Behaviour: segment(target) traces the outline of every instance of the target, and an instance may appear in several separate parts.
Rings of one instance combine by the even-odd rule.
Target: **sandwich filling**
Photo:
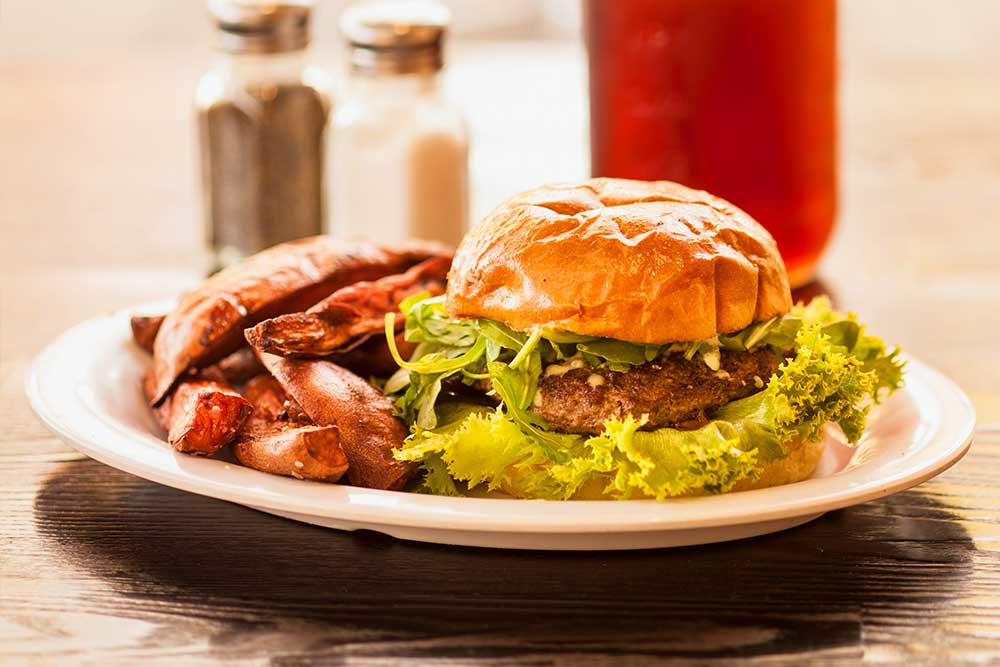
[[[700,359],[687,359],[679,352],[662,354],[654,360],[623,371],[614,371],[601,364],[591,369],[581,357],[545,366],[530,407],[531,411],[543,418],[552,431],[596,435],[603,433],[605,423],[612,418],[622,420],[629,416],[647,415],[642,430],[653,430],[664,427],[694,429],[708,423],[710,415],[719,407],[734,400],[749,396],[763,389],[765,380],[777,370],[781,357],[772,349],[764,347],[746,351],[720,351],[719,369],[713,370]]]
[[[838,425],[850,443],[859,441],[871,403],[902,385],[902,360],[877,338],[866,334],[854,315],[835,312],[824,298],[796,307],[786,315],[707,340],[674,342],[654,345],[591,337],[540,327],[521,333],[489,319],[452,320],[444,311],[442,298],[417,295],[403,302],[406,339],[418,344],[410,360],[403,360],[394,349],[394,315],[386,317],[387,339],[401,369],[386,383],[385,392],[394,397],[400,416],[411,425],[411,435],[395,454],[398,459],[419,462],[424,470],[421,489],[431,493],[458,495],[497,488],[522,497],[568,499],[591,487],[612,498],[665,497],[701,492],[725,492],[742,479],[754,479],[764,465],[789,455],[791,443],[818,442],[827,423]]]

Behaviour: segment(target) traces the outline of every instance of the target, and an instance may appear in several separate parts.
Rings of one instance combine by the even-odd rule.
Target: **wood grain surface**
[[[47,432],[26,407],[22,383],[30,361],[48,340],[81,319],[180,291],[196,281],[202,270],[190,101],[194,82],[208,64],[208,53],[149,38],[132,48],[53,45],[31,49],[10,30],[0,44],[0,429],[0,665],[508,665],[689,664],[709,665],[1000,664],[1000,357],[995,340],[1000,327],[1000,137],[1000,6],[987,0],[843,2],[843,194],[838,234],[823,269],[823,286],[885,336],[955,378],[972,397],[982,422],[970,454],[950,471],[906,493],[830,514],[795,530],[729,544],[631,553],[504,552],[406,543],[372,533],[344,533],[311,527],[147,482],[84,458]],[[448,85],[468,112],[475,144],[472,165],[476,215],[518,188],[586,175],[586,108],[580,46],[567,42],[476,42],[453,48]]]

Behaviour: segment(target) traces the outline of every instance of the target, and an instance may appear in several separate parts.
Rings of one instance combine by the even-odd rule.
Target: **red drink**
[[[836,208],[836,0],[586,0],[586,23],[590,68],[592,174],[600,176],[671,180],[715,193],[735,203],[760,221],[776,238],[794,286],[809,282],[832,230]]]

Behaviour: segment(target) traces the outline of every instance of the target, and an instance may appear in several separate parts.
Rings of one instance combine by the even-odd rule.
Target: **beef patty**
[[[721,351],[720,371],[713,371],[698,357],[688,361],[679,353],[666,355],[625,372],[617,372],[602,368],[577,367],[563,372],[567,365],[566,361],[543,374],[531,410],[545,419],[552,430],[570,433],[598,434],[604,431],[604,422],[613,416],[623,420],[629,414],[635,417],[649,415],[644,431],[665,427],[696,428],[707,422],[713,409],[734,400],[748,396],[762,389],[782,361],[771,349],[763,348],[747,352]],[[579,360],[574,366],[582,366],[583,362]]]

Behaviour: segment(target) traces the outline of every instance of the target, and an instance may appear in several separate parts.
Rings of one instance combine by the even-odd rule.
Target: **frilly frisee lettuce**
[[[388,381],[385,392],[396,395],[399,412],[412,426],[412,433],[395,457],[420,463],[424,471],[422,491],[456,496],[477,487],[513,491],[528,498],[569,499],[587,487],[618,498],[647,497],[663,498],[694,492],[725,492],[742,478],[755,478],[763,464],[786,456],[785,442],[816,442],[825,423],[837,423],[851,443],[860,439],[871,403],[902,385],[902,365],[898,348],[889,352],[881,340],[866,333],[853,314],[838,313],[823,298],[796,307],[788,314],[709,341],[657,346],[590,337],[539,328],[526,335],[489,320],[451,320],[445,313],[440,299],[418,296],[403,302],[407,339],[418,344],[409,362],[400,358],[391,335],[395,319],[387,317],[387,338],[401,370]],[[644,416],[608,420],[601,435],[591,437],[550,432],[542,418],[529,410],[544,364],[579,355],[592,365],[604,364],[612,370],[625,370],[669,352],[718,357],[718,350],[746,350],[763,344],[789,354],[761,392],[718,408],[711,422],[695,430],[661,429],[643,432]],[[498,409],[439,400],[443,380],[456,374],[467,384],[484,383],[501,400]]]

